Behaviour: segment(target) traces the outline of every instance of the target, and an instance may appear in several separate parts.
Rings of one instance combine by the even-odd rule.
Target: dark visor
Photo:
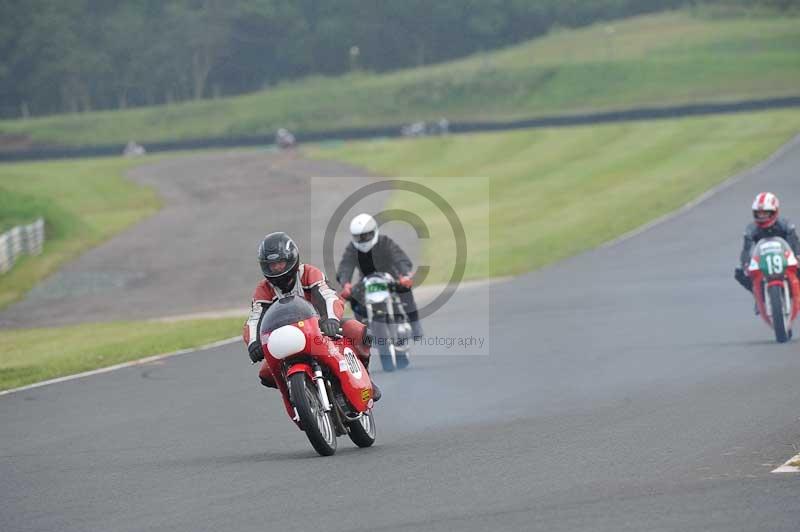
[[[288,271],[294,265],[285,258],[279,258],[279,259],[260,261],[261,268],[264,275],[270,277],[278,276]]]
[[[365,243],[371,241],[374,237],[375,233],[374,231],[370,231],[370,232],[359,234],[361,235],[355,235],[353,236],[353,240],[358,243]]]

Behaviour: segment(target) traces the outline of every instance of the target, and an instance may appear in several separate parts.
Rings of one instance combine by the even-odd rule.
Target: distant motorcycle
[[[398,284],[392,275],[388,273],[375,272],[362,278],[360,282],[354,286],[350,297],[351,303],[361,307],[359,311],[372,337],[373,345],[377,350],[383,371],[392,371],[396,368],[401,369],[408,367],[411,335],[411,328],[405,308],[397,293]]]
[[[333,339],[323,336],[319,328],[319,315],[311,304],[301,297],[290,296],[272,304],[262,318],[260,337],[267,362],[282,395],[287,414],[306,435],[316,451],[323,456],[333,455],[337,448],[337,437],[346,434],[358,447],[369,447],[375,442],[376,434],[373,413],[373,387],[367,371],[353,350],[347,347],[343,338]]]
[[[782,238],[775,237],[760,240],[753,248],[747,272],[752,281],[753,293],[759,313],[767,325],[774,329],[776,341],[780,343],[787,342],[792,336],[792,325],[800,310],[800,281],[798,281],[798,261],[789,244]]]
[[[275,136],[275,143],[277,147],[284,150],[296,147],[296,138],[291,132],[284,128],[277,129]]]

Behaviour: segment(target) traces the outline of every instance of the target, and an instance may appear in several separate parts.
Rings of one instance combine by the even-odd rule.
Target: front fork
[[[397,330],[398,330],[395,318],[394,305],[394,301],[390,300],[385,304],[386,308],[385,317],[385,331],[387,334],[387,338],[383,339],[389,343],[389,347],[394,354],[394,344],[397,339]],[[374,335],[374,312],[370,303],[365,304],[367,315],[367,324],[370,330],[369,332]]]
[[[784,295],[783,308],[784,315],[788,315],[791,316],[793,303],[792,292],[790,288],[788,280],[783,280],[782,285]],[[769,316],[772,317],[772,310],[768,287],[771,285],[768,281],[765,285],[764,291],[765,309]]]
[[[316,361],[312,361],[313,379],[316,385],[318,394],[323,411],[329,414],[335,428],[336,434],[340,436],[349,432],[349,428],[344,424],[342,418],[343,414],[338,406],[334,409],[329,399],[334,396],[329,382],[325,379],[320,366]]]
[[[316,384],[319,397],[323,411],[330,412],[332,408],[329,398],[325,381],[321,368],[315,360],[312,364],[313,374],[314,375],[313,379]]]
[[[312,360],[310,364],[303,363],[293,369],[285,367],[283,370],[284,382],[289,383],[289,376],[298,371],[302,372],[309,376],[314,383],[320,404],[322,408],[325,412],[329,412],[333,409],[329,398],[328,387],[319,363]],[[300,420],[295,407],[294,402],[293,395],[299,392],[288,387],[287,394],[283,397],[289,416],[296,422]]]

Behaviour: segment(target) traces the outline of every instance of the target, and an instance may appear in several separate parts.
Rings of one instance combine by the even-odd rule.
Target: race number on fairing
[[[786,263],[786,258],[781,253],[769,253],[771,254],[762,255],[760,262],[760,269],[769,275],[780,275],[785,271]]]

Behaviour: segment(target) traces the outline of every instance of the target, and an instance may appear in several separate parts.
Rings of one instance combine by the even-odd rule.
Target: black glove
[[[321,321],[319,325],[322,333],[323,334],[330,337],[335,337],[339,335],[340,323],[338,319],[332,318],[328,318]]]
[[[256,341],[250,344],[248,348],[250,358],[253,363],[257,363],[263,360],[264,358],[263,350],[260,342]]]
[[[736,268],[734,276],[737,281],[745,288],[750,291],[752,291],[752,281],[746,273],[745,273],[743,268]]]

